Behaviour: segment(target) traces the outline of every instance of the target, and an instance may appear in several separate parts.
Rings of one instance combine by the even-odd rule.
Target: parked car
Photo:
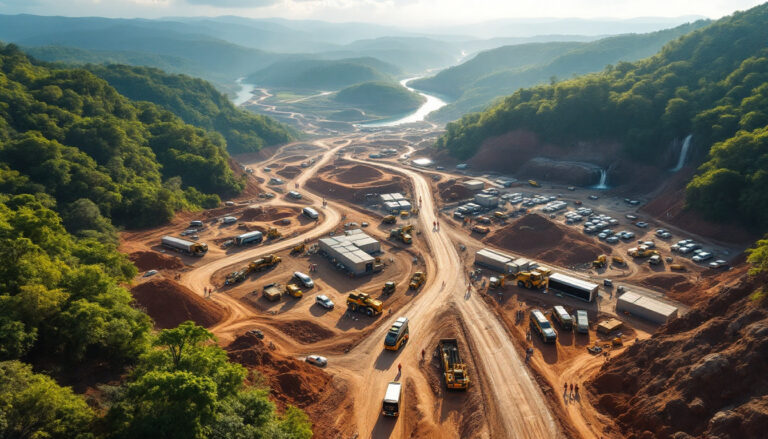
[[[632,214],[626,214],[625,217],[630,220],[636,220],[638,217],[636,215]]]
[[[607,243],[614,244],[619,242],[619,238],[616,236],[610,236],[605,239],[605,240]]]
[[[649,241],[643,241],[642,244],[651,249],[656,247],[655,242],[651,240],[647,240]]]
[[[709,268],[714,269],[724,268],[727,267],[727,262],[724,260],[718,260],[711,262],[708,264]]]
[[[300,281],[302,285],[306,288],[311,288],[315,285],[314,284],[313,280],[307,275],[301,272],[296,271],[298,272],[294,272],[293,277]]]
[[[335,305],[334,302],[325,295],[318,295],[320,296],[316,296],[315,302],[322,307],[328,309],[333,309]]]
[[[685,247],[680,247],[678,250],[678,252],[682,254],[686,254],[690,253],[694,250],[692,247],[688,246],[683,246]]]
[[[590,195],[587,197],[591,200],[598,200],[599,198],[598,196],[594,195]]]
[[[642,221],[638,221],[640,222],[635,223],[636,226],[640,228],[646,228],[648,227],[648,223]]]
[[[702,262],[712,258],[713,254],[706,252],[701,252],[693,257],[692,260],[696,262]]]
[[[325,367],[327,364],[327,358],[317,355],[308,355],[305,359],[306,362],[314,365],[320,367]]]
[[[151,270],[146,271],[143,277],[150,277],[158,273],[158,271],[153,269]]]

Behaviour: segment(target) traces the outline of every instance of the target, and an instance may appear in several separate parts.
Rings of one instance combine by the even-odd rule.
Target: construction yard
[[[611,192],[516,182],[504,188],[488,176],[410,166],[410,159],[433,131],[372,132],[291,144],[276,150],[237,157],[239,171],[248,181],[243,195],[213,210],[179,214],[163,228],[122,233],[121,248],[142,271],[131,289],[137,303],[153,317],[159,329],[190,319],[211,329],[232,359],[263,374],[279,407],[292,404],[306,410],[315,426],[315,438],[376,437],[457,437],[620,438],[613,420],[599,413],[584,394],[563,390],[564,383],[582,385],[605,363],[639,339],[649,338],[659,324],[617,310],[618,289],[635,292],[684,312],[700,299],[696,289],[719,271],[670,249],[678,240],[691,238],[719,258],[731,261],[740,247],[690,235],[666,225]],[[536,262],[538,267],[595,284],[594,300],[584,301],[554,290],[520,287],[514,273],[498,285],[502,272],[475,264],[475,254],[484,248]],[[458,218],[453,212],[464,204],[513,193],[552,198],[568,207],[546,212],[543,203],[522,209],[519,203],[508,201]],[[617,220],[605,228],[632,231],[632,238],[611,242],[584,231],[583,220],[572,222],[564,214],[581,208]],[[400,417],[382,416],[382,398],[389,382],[403,383]],[[411,336],[395,351],[382,348],[393,321],[407,316]],[[585,331],[567,330],[555,323],[554,306],[562,306],[569,316],[585,310],[588,323]],[[533,310],[541,310],[558,334],[556,343],[546,343],[531,329]],[[208,245],[202,257],[176,252],[160,243],[168,235],[194,246]],[[463,391],[448,390],[447,370],[467,379]],[[439,347],[444,340],[455,340],[458,350],[450,364]],[[310,355],[322,355],[328,363],[323,369],[304,361]],[[618,327],[599,334],[597,325],[612,319]],[[653,249],[643,249],[643,258],[627,254],[653,240]],[[497,195],[475,198],[479,191],[495,188]],[[660,227],[670,232],[665,239],[655,235]],[[647,262],[656,251],[661,264]]]

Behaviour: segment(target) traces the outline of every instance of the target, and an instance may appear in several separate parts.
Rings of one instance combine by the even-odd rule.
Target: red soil
[[[294,166],[287,166],[281,170],[280,170],[275,173],[287,179],[292,179],[299,175],[302,171],[301,168]]]
[[[152,269],[158,270],[165,269],[180,269],[184,267],[184,264],[179,257],[159,253],[152,251],[138,251],[130,254],[128,257],[140,271],[144,271]]]
[[[348,168],[341,168],[338,173],[333,174],[338,182],[346,184],[354,184],[365,183],[381,179],[383,177],[383,173],[372,167],[365,165],[355,165]]]
[[[273,221],[296,215],[298,215],[298,210],[284,207],[279,208],[259,206],[257,207],[248,208],[244,210],[239,219],[241,221]]]
[[[441,198],[446,201],[454,201],[467,199],[473,197],[475,193],[464,186],[454,181],[447,181],[438,184],[438,191]]]
[[[156,328],[163,329],[175,327],[187,320],[191,320],[204,327],[211,327],[220,321],[226,314],[224,309],[217,305],[202,298],[186,287],[172,280],[161,278],[154,278],[135,286],[130,290],[136,302],[154,319]]]
[[[404,178],[399,176],[393,176],[392,180],[368,184],[361,188],[352,187],[328,181],[319,177],[314,177],[308,180],[305,186],[316,193],[340,200],[353,202],[357,202],[365,200],[365,194],[372,193],[383,193],[398,192],[407,193],[408,184]]]
[[[601,254],[610,253],[610,248],[592,241],[569,228],[558,225],[537,214],[529,214],[504,227],[496,230],[482,239],[489,244],[554,264],[566,266],[572,266],[587,263],[593,260]]]
[[[306,344],[312,343],[328,339],[334,336],[334,332],[326,328],[311,321],[305,320],[295,320],[291,321],[277,321],[272,324],[281,331],[301,343]]]

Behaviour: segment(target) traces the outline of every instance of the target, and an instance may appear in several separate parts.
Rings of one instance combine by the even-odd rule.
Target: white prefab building
[[[412,209],[412,205],[409,201],[405,200],[399,200],[397,201],[390,201],[383,203],[384,208],[387,212],[394,213],[398,213],[401,211],[409,211]]]
[[[470,190],[481,190],[484,188],[484,184],[482,181],[478,180],[470,180],[462,183],[461,184],[465,187]]]
[[[388,193],[386,194],[380,194],[379,197],[379,202],[383,204],[389,202],[405,201],[405,197],[400,193]]]
[[[513,257],[487,248],[485,248],[476,252],[475,263],[477,265],[484,266],[499,272],[503,273],[507,272],[507,264],[513,260]]]
[[[494,208],[498,206],[499,202],[499,197],[488,194],[476,194],[474,197],[474,202],[477,204],[486,208]]]
[[[319,239],[319,244],[320,250],[324,252],[333,260],[344,265],[349,271],[355,274],[362,274],[373,271],[375,259],[368,253],[375,253],[381,251],[380,243],[376,240],[358,229],[346,231],[344,235]]]
[[[616,312],[627,312],[633,315],[653,322],[659,324],[663,324],[672,318],[677,316],[678,312],[678,308],[658,300],[629,291],[626,291],[617,299]]]

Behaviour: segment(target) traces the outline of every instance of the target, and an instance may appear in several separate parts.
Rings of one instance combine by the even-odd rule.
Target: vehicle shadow
[[[558,354],[556,344],[549,344],[542,342],[538,335],[533,331],[531,331],[532,343],[535,349],[541,352],[543,358],[546,363],[551,364],[555,364],[558,360]]]
[[[330,312],[332,312],[332,310],[324,308],[317,303],[315,302],[314,304],[310,306],[309,310],[312,315],[316,317],[320,317],[325,315]]]
[[[379,316],[370,317],[364,314],[350,311],[346,311],[338,321],[335,326],[337,328],[344,331],[352,329],[361,330],[375,324],[379,321]]]
[[[380,415],[371,433],[371,439],[382,438],[388,438],[391,436],[398,419],[399,418],[391,418],[386,416]]]
[[[385,370],[389,369],[404,349],[404,345],[402,348],[397,351],[390,351],[382,347],[382,349],[376,360],[374,364],[375,369],[380,370]]]

